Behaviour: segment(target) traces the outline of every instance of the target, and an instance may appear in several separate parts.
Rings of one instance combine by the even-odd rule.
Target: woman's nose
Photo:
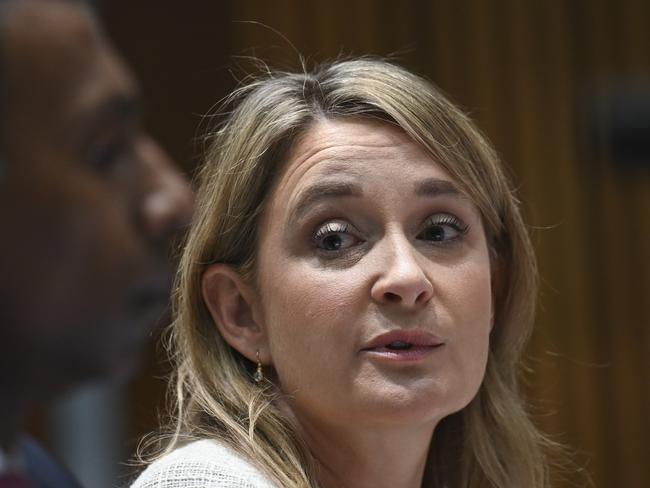
[[[157,143],[147,136],[143,136],[139,146],[140,159],[146,173],[147,184],[140,203],[142,224],[147,235],[152,241],[162,243],[170,238],[190,222],[194,207],[194,195],[186,179],[174,166],[170,158]]]
[[[383,245],[381,261],[385,265],[378,277],[371,287],[371,297],[375,302],[383,304],[396,304],[408,307],[418,306],[427,303],[433,295],[433,284],[424,271],[419,261],[420,257],[406,237],[402,235],[392,237]]]

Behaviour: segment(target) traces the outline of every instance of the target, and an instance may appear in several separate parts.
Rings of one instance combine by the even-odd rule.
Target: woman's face
[[[330,425],[362,425],[370,427],[404,424],[435,425],[441,418],[463,408],[475,396],[485,372],[492,317],[492,298],[489,254],[480,215],[471,201],[459,191],[444,170],[421,148],[398,129],[386,123],[358,119],[319,122],[297,141],[270,195],[260,228],[257,284],[261,298],[258,312],[268,343],[261,357],[276,370],[281,389],[289,395],[291,408],[297,416]]]

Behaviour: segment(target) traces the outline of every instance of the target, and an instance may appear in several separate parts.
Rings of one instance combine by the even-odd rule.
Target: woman
[[[229,116],[214,136],[201,176],[197,213],[182,260],[175,300],[172,351],[176,367],[174,433],[156,460],[137,480],[134,487],[263,486],[300,487],[430,487],[543,487],[549,485],[543,447],[548,443],[528,419],[517,389],[518,360],[531,329],[536,291],[536,270],[533,252],[513,194],[492,148],[471,122],[429,83],[394,64],[365,58],[327,64],[308,74],[273,73],[237,90],[228,101]]]

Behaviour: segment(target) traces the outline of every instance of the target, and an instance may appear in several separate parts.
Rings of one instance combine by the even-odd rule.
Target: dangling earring
[[[257,349],[256,353],[257,363],[257,367],[255,372],[253,376],[253,378],[256,383],[260,383],[264,378],[264,376],[262,370],[262,365],[260,361],[259,352]]]

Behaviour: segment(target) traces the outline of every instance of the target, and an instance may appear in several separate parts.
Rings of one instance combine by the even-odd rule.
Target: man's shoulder
[[[26,471],[35,486],[42,488],[80,488],[81,486],[66,469],[59,463],[39,444],[30,437],[25,436],[20,439],[19,446],[24,462]]]
[[[155,461],[144,470],[130,488],[174,488],[178,487],[189,488],[199,487],[214,488],[218,487],[227,488],[270,488],[274,486],[258,469],[231,448],[217,441],[209,440],[195,441],[177,449]]]

